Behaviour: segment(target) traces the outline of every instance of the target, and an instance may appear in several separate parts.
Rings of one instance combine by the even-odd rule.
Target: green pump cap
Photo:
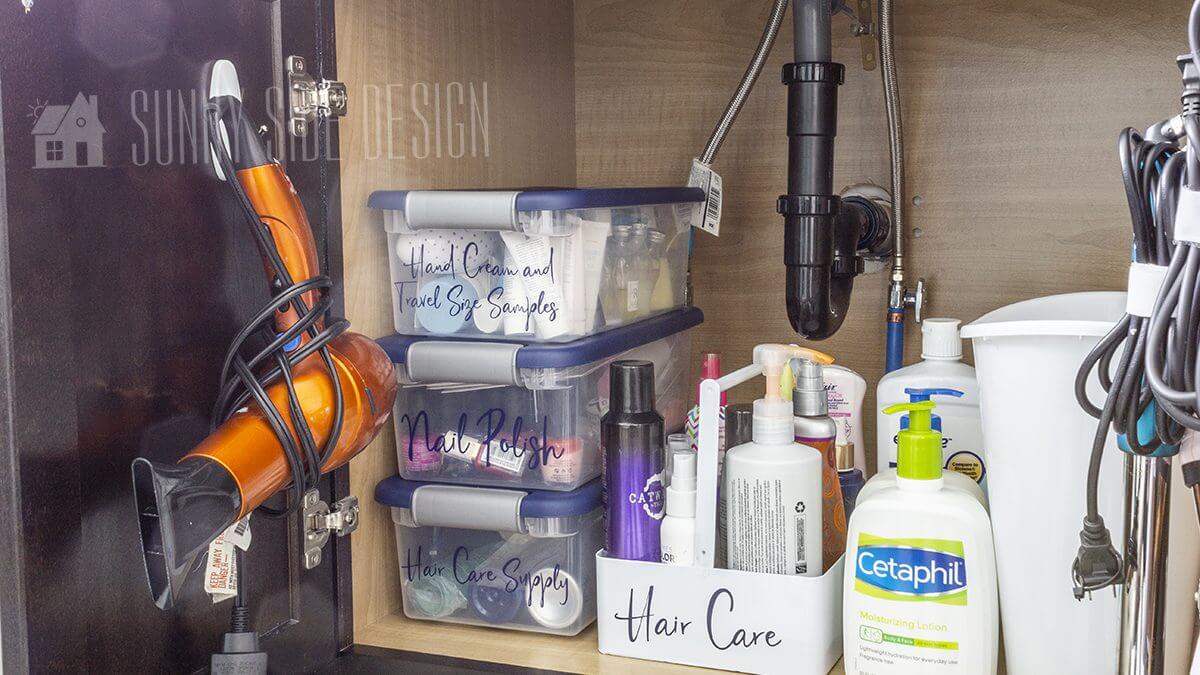
[[[932,410],[936,407],[933,401],[914,402],[897,404],[884,409],[884,414],[908,413],[909,425],[907,429],[902,429],[898,435],[897,475],[902,478],[917,480],[933,480],[942,477],[942,434],[931,428]]]

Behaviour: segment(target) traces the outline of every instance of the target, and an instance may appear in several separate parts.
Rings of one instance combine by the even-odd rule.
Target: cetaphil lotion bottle
[[[943,480],[941,434],[931,428],[932,400],[891,406],[886,414],[909,413],[909,427],[899,432],[897,482],[857,505],[849,522],[843,597],[843,634],[846,673],[933,675],[940,674],[993,675],[997,670],[999,621],[994,547],[988,515],[978,499],[960,490],[947,488]]]

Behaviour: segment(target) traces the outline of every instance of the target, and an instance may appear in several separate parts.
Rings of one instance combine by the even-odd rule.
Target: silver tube
[[[1126,526],[1125,577],[1122,593],[1122,612],[1119,672],[1125,675],[1160,675],[1164,669],[1164,656],[1166,561],[1168,546],[1170,479],[1171,465],[1169,459],[1128,455],[1126,459],[1126,494],[1125,504]]]
[[[724,140],[749,96],[758,77],[767,60],[786,12],[788,0],[775,0],[766,26],[749,64],[736,90],[711,135],[700,157],[701,162],[707,165],[711,165]]]
[[[831,37],[832,16],[831,15],[831,0],[796,0],[793,9],[794,35],[794,57],[796,62],[828,62],[832,60]]]
[[[892,279],[893,285],[902,284],[904,277],[903,255],[905,221],[903,128],[893,36],[893,0],[879,0],[880,40],[880,59],[888,126],[891,161],[891,177],[893,244],[893,254]]]

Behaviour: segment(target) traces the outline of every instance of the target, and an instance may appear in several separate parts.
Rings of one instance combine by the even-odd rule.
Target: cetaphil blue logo
[[[965,605],[967,601],[967,570],[961,541],[930,539],[889,539],[862,533],[859,538],[855,563],[855,588],[857,592],[883,599],[908,602],[934,602],[953,605]]]

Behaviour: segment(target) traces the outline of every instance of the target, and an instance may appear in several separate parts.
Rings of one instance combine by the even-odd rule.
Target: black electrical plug
[[[268,657],[266,653],[260,650],[258,634],[249,627],[249,612],[246,606],[235,606],[232,613],[231,631],[224,634],[220,652],[211,655],[210,670],[213,675],[265,675],[267,671]]]
[[[1085,595],[1097,590],[1121,583],[1122,561],[1111,542],[1111,536],[1101,517],[1097,516],[1095,520],[1086,517],[1080,536],[1081,544],[1072,569],[1074,581],[1074,594],[1077,600],[1081,600]]]

